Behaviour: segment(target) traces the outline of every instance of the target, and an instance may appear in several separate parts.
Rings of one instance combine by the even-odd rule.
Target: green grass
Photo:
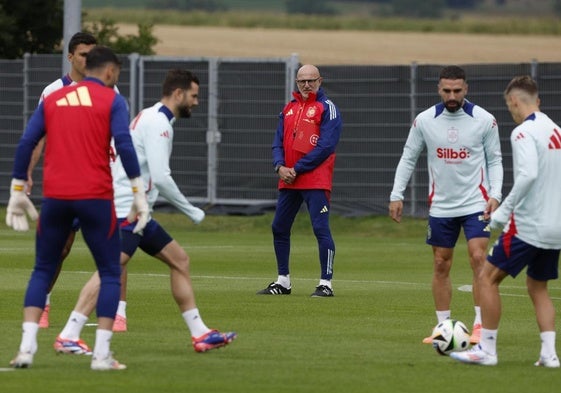
[[[254,11],[231,11],[212,13],[198,11],[190,12],[183,12],[175,10],[148,10],[141,8],[87,8],[84,19],[86,23],[105,19],[117,23],[168,25],[230,27],[237,28],[276,28],[310,30],[335,30],[433,32],[480,34],[506,34],[561,35],[561,21],[551,14],[544,16],[500,16],[482,12],[460,16],[454,15],[437,19],[416,19],[379,15],[352,14],[335,16],[303,15],[290,15],[280,12]]]
[[[464,366],[438,354],[421,341],[435,323],[430,284],[432,265],[430,248],[424,244],[425,220],[406,219],[401,225],[393,224],[387,217],[353,218],[333,217],[332,227],[337,247],[334,282],[335,297],[330,299],[309,298],[319,275],[315,242],[306,214],[300,214],[294,227],[291,268],[293,294],[285,297],[256,296],[255,292],[269,283],[276,275],[270,230],[271,215],[251,217],[210,216],[199,226],[192,225],[184,216],[160,213],[155,216],[191,255],[191,270],[199,308],[206,323],[221,330],[235,330],[240,336],[229,347],[203,354],[196,354],[191,347],[188,331],[170,295],[168,272],[164,265],[140,253],[129,264],[128,309],[129,332],[114,335],[112,346],[116,357],[130,368],[122,372],[95,373],[89,369],[89,357],[56,355],[51,346],[56,335],[62,328],[83,284],[92,270],[92,261],[79,235],[52,296],[51,328],[39,331],[39,348],[33,367],[28,370],[0,371],[0,392],[108,392],[133,393],[156,392],[252,392],[275,391],[298,392],[438,392],[452,389],[457,392],[549,392],[561,385],[561,374],[554,370],[538,369],[532,366],[539,353],[539,337],[530,301],[527,297],[523,278],[507,279],[502,287],[503,313],[499,338],[499,366],[490,368]],[[21,332],[21,305],[34,254],[34,234],[14,233],[3,225],[0,229],[0,320],[0,367],[6,367],[18,348]],[[473,318],[471,294],[454,289],[453,316],[470,326]],[[455,288],[470,282],[470,273],[466,257],[465,242],[460,240],[452,277]],[[561,285],[554,281],[551,291],[556,307],[561,302]],[[95,328],[86,326],[82,337],[93,345]]]

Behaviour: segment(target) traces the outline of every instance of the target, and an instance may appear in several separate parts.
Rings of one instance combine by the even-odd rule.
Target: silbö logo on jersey
[[[458,149],[452,148],[444,148],[440,147],[436,149],[437,158],[444,159],[447,163],[458,164],[464,160],[470,158],[470,152],[467,148],[463,147]]]
[[[444,159],[446,163],[457,164],[470,157],[470,151],[465,147],[456,148],[444,147],[440,147],[436,149],[437,158]],[[454,127],[447,130],[447,139],[449,143],[454,144],[458,143],[459,137],[459,130]]]

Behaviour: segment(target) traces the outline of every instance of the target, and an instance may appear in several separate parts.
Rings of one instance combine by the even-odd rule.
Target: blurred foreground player
[[[125,100],[113,90],[120,73],[120,61],[109,48],[97,46],[88,53],[86,60],[86,78],[78,84],[62,88],[46,97],[33,114],[17,148],[6,220],[7,225],[17,230],[28,230],[26,212],[34,219],[38,216],[24,189],[32,150],[43,136],[47,136],[44,164],[43,198],[40,219],[36,236],[36,262],[25,294],[23,332],[18,354],[10,363],[15,368],[31,367],[37,348],[38,323],[45,303],[48,288],[60,263],[60,257],[74,218],[80,219],[83,236],[94,258],[101,280],[97,309],[98,323],[91,367],[95,370],[119,370],[127,368],[111,357],[110,344],[113,324],[120,295],[119,233],[114,206],[111,170],[109,165],[110,141],[114,138],[115,148],[121,158],[132,187],[133,201],[129,218],[137,221],[135,232],[142,230],[148,218],[148,208],[139,166],[128,128],[129,114]]]

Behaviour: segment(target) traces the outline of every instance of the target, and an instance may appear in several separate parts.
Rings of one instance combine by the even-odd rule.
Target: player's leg
[[[91,355],[92,351],[85,341],[80,338],[81,332],[93,310],[95,309],[98,297],[100,284],[99,274],[96,270],[91,277],[81,290],[78,300],[64,327],[57,337],[53,346],[56,352],[79,355],[80,354]]]
[[[63,262],[69,254],[75,239],[75,235],[79,228],[79,224],[76,218],[73,222],[72,229],[68,236],[62,252],[60,262],[56,272],[54,278],[49,287],[45,306],[41,315],[39,323],[39,328],[49,328],[49,323],[50,300],[53,287],[58,279],[62,266]]]
[[[499,290],[499,286],[502,281],[508,274],[507,272],[487,261],[485,262],[478,278],[478,282],[480,294],[482,321],[481,337],[480,342],[467,351],[450,353],[451,357],[462,362],[467,363],[491,366],[496,365],[498,361],[496,344],[497,340],[498,327],[501,315],[501,300]]]
[[[127,285],[128,274],[127,271],[127,266],[126,264],[129,258],[127,255],[121,254],[121,286],[120,299],[115,320],[113,327],[113,332],[127,332],[126,304],[127,305],[126,299]],[[122,259],[125,258],[125,260]]]
[[[279,191],[276,209],[272,224],[273,242],[277,265],[277,271],[278,275],[277,280],[273,282],[266,288],[257,292],[257,294],[286,295],[291,294],[291,285],[289,273],[290,241],[290,233],[295,218],[303,202],[303,198],[298,190],[288,190],[284,189]]]
[[[472,271],[472,294],[474,302],[474,308],[475,314],[470,341],[473,344],[479,343],[481,330],[481,316],[479,296],[478,280],[477,279],[486,261],[489,244],[490,232],[488,228],[488,221],[483,221],[483,212],[481,212],[464,217],[462,225],[467,242],[468,254],[470,264]]]
[[[84,239],[95,261],[100,279],[100,289],[96,309],[98,325],[91,366],[94,370],[106,370],[122,369],[126,367],[113,359],[110,349],[110,343],[113,333],[112,329],[120,295],[120,236],[112,200],[88,200],[75,202],[82,229]]]
[[[326,190],[308,190],[302,191],[308,210],[314,234],[317,240],[321,273],[319,283],[312,295],[314,297],[331,297],[334,295],[331,281],[333,274],[333,267],[335,252],[335,246],[330,229],[329,223],[330,207],[330,192]]]
[[[42,203],[40,214],[40,220],[41,224],[38,228],[36,234],[36,256],[34,269],[29,280],[24,301],[24,311],[23,332],[18,355],[10,364],[14,367],[30,367],[33,361],[33,356],[37,350],[37,333],[40,316],[45,304],[48,288],[53,279],[59,262],[62,249],[72,221],[72,216],[65,201],[61,201],[45,198]]]
[[[536,318],[540,333],[541,345],[539,360],[534,364],[537,366],[542,366],[550,368],[557,368],[561,366],[556,351],[555,308],[548,291],[548,281],[554,279],[558,279],[558,270],[559,250],[539,250],[537,256],[529,263],[526,282],[529,295],[533,303],[536,315]]]
[[[207,327],[202,318],[196,305],[195,296],[190,275],[190,258],[185,251],[155,220],[151,220],[144,229],[142,237],[138,246],[146,253],[164,262],[170,269],[170,279],[172,295],[190,331],[194,348],[198,352],[203,352],[226,345],[235,339],[236,334],[232,332],[223,333]],[[121,227],[122,239],[122,253],[132,252],[128,249],[127,244],[134,244],[134,238],[139,238],[140,236],[132,233],[133,226]]]
[[[446,319],[451,317],[451,308],[452,286],[450,276],[450,272],[453,261],[454,248],[461,230],[461,222],[455,218],[437,218],[429,216],[427,237],[426,243],[432,246],[433,254],[433,274],[431,284],[433,299],[438,323]],[[432,344],[432,336],[428,336],[423,339],[423,343]]]

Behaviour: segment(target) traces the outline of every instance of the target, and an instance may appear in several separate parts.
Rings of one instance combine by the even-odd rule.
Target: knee
[[[285,236],[289,235],[289,228],[287,231],[286,225],[281,224],[278,220],[274,220],[271,228],[274,236]]]
[[[440,258],[435,258],[434,261],[434,271],[435,275],[439,276],[448,277],[451,267],[452,260]]]

